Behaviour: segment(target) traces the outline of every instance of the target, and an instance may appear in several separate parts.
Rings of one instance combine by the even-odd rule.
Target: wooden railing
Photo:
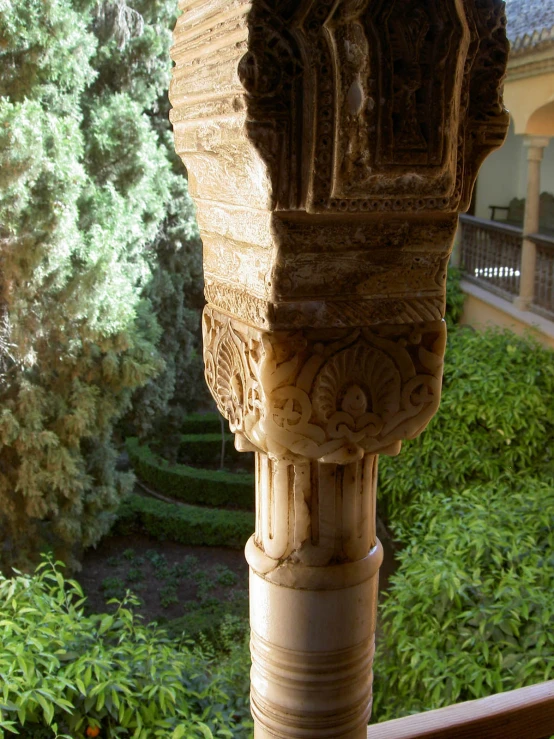
[[[535,285],[534,289],[533,308],[536,312],[541,313],[550,319],[554,313],[554,237],[541,235],[536,235],[526,237],[535,244],[536,250]]]
[[[517,227],[464,215],[460,217],[461,227],[461,266],[467,278],[504,297],[511,299],[519,294],[519,288],[521,264],[522,230]]]
[[[367,739],[550,739],[554,734],[554,680],[544,683],[448,707],[374,725],[368,728]]]
[[[460,263],[466,278],[511,301],[520,294],[520,287],[523,233],[521,228],[464,215],[460,217],[461,229],[461,244]],[[534,293],[530,304],[525,300],[526,308],[542,315],[551,320],[554,318],[554,237],[540,234],[526,235],[526,243],[530,242],[535,245],[534,268]]]

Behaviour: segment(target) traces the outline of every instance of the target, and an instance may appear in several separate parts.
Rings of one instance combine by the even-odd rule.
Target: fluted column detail
[[[305,565],[318,566],[326,565],[335,559],[355,561],[362,559],[376,543],[375,526],[375,511],[378,456],[367,455],[346,465],[329,464],[307,460],[295,463],[284,460],[273,460],[264,454],[258,454],[256,461],[256,520],[255,545],[275,561],[286,559],[294,552],[297,559]]]

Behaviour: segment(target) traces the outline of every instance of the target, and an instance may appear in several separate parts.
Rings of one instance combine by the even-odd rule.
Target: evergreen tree
[[[109,529],[115,509],[133,479],[115,469],[117,450],[113,441],[113,426],[128,408],[134,391],[166,368],[159,349],[164,321],[156,318],[156,283],[174,266],[170,258],[167,269],[158,264],[160,252],[183,252],[183,271],[191,281],[198,274],[186,182],[169,156],[170,135],[160,107],[160,95],[168,85],[170,31],[173,2],[137,2],[133,9],[120,0],[97,5],[93,0],[0,0],[0,513],[1,563],[26,566],[44,546],[54,547],[57,555],[70,560],[75,547],[93,545]],[[182,244],[171,238],[176,231],[182,233]]]

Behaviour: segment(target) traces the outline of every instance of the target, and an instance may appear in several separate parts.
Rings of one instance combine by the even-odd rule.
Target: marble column
[[[173,50],[174,68],[170,93],[176,150],[186,164],[203,240],[206,306],[203,321],[206,380],[220,410],[229,421],[238,449],[256,452],[256,529],[245,550],[250,567],[252,679],[251,702],[256,739],[364,739],[372,701],[372,672],[378,575],[382,552],[375,531],[378,456],[399,454],[402,442],[421,433],[439,406],[446,332],[444,323],[446,271],[460,212],[467,209],[478,168],[486,156],[503,142],[509,123],[500,92],[508,51],[501,0],[280,0],[181,0]]]
[[[536,246],[527,236],[539,232],[540,182],[540,173],[544,150],[549,142],[549,137],[525,136],[524,145],[527,149],[527,159],[528,163],[527,176],[527,185],[523,231],[520,285],[519,295],[513,303],[521,310],[528,310],[533,301],[535,280]]]

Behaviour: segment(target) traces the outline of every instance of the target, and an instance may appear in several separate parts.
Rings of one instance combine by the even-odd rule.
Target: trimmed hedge
[[[253,532],[255,526],[253,512],[218,510],[200,507],[167,503],[162,501],[133,494],[123,502],[118,512],[118,518],[111,532],[119,535],[147,534],[159,540],[167,540],[190,546],[217,546],[242,549]]]
[[[201,467],[205,467],[211,464],[215,459],[219,462],[221,454],[221,446],[222,444],[221,433],[207,433],[205,434],[188,434],[181,436],[180,453],[181,457],[186,456],[186,462],[191,465]],[[246,462],[252,454],[237,451],[234,445],[234,435],[230,434],[225,434],[225,462],[231,461],[235,462],[239,461]]]
[[[134,470],[143,481],[151,485],[159,492],[191,504],[197,504],[215,507],[229,507],[244,510],[254,510],[254,475],[245,473],[232,473],[216,470],[207,470],[181,465],[173,465],[154,453],[147,445],[141,445],[137,438],[132,437],[126,440],[127,450]]]
[[[210,434],[221,433],[221,415],[217,412],[204,413],[206,414],[197,413],[189,414],[185,419],[181,429],[182,433],[195,435],[202,434]],[[225,432],[229,433],[228,421],[224,420]]]

